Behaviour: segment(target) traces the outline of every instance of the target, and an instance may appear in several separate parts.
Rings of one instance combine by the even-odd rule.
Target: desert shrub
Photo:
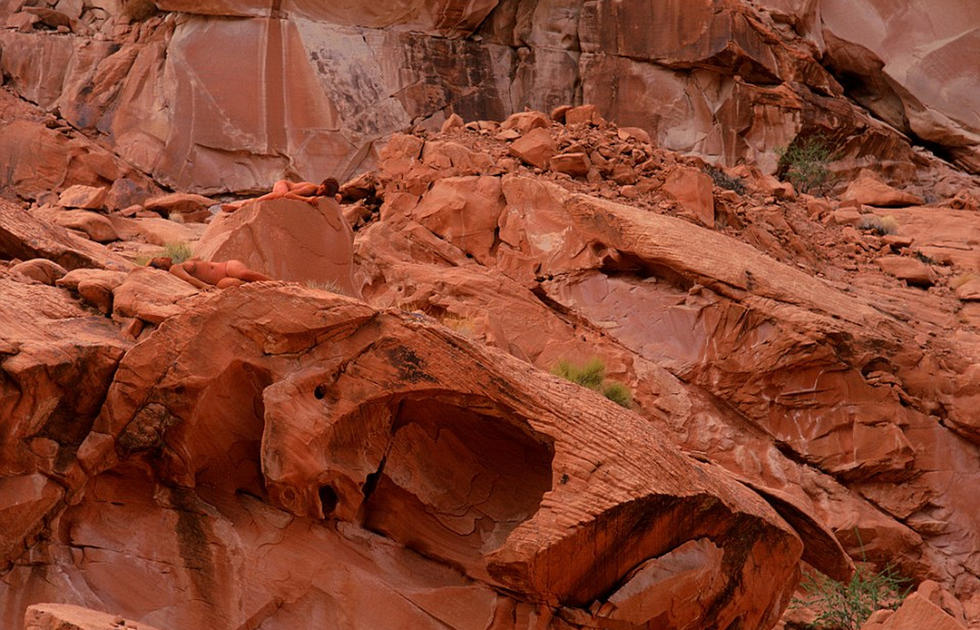
[[[817,135],[793,142],[787,147],[781,147],[776,149],[779,160],[777,172],[783,181],[789,181],[798,192],[811,193],[822,191],[825,187],[830,175],[828,167],[833,152],[830,143],[822,136]]]
[[[605,397],[623,407],[628,408],[632,407],[632,397],[630,389],[624,384],[618,381],[610,380],[603,385],[602,392]]]
[[[350,293],[335,282],[331,281],[322,282],[311,280],[307,280],[303,283],[307,288],[326,291],[350,297]]]
[[[174,264],[179,264],[191,258],[192,254],[191,247],[186,243],[180,242],[166,244],[161,255],[170,258]]]
[[[441,323],[445,326],[466,337],[471,338],[476,335],[476,327],[474,321],[468,318],[454,315],[447,314],[441,318]]]
[[[870,230],[879,235],[893,234],[897,232],[899,225],[898,221],[893,216],[889,215],[882,217],[872,214],[867,214],[862,216],[859,222],[858,227],[865,230]]]
[[[807,607],[818,614],[811,627],[820,630],[858,630],[874,611],[883,608],[897,608],[909,590],[904,586],[908,581],[895,573],[890,565],[880,572],[875,572],[862,566],[858,567],[851,579],[846,583],[839,582],[819,573],[808,572],[800,585],[806,596],[792,600],[794,607]]]
[[[711,178],[714,184],[721,188],[734,191],[740,195],[745,194],[746,190],[743,179],[739,177],[728,176],[723,170],[709,165],[706,167],[705,171]]]
[[[624,407],[629,408],[633,402],[630,390],[625,384],[615,381],[605,379],[605,365],[599,358],[593,358],[583,365],[579,366],[565,360],[559,361],[553,369],[552,373],[567,380],[601,393],[609,399]]]

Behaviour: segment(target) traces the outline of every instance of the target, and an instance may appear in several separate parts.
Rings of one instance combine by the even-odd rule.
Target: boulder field
[[[517,114],[502,122],[449,120],[441,131],[394,135],[379,153],[379,166],[342,185],[336,201],[260,200],[194,224],[196,198],[109,211],[105,196],[85,190],[30,205],[0,201],[0,348],[2,432],[0,466],[0,617],[8,628],[109,628],[98,614],[155,628],[431,627],[436,628],[771,628],[799,622],[797,608],[787,610],[803,571],[846,581],[859,565],[870,571],[890,566],[919,588],[895,613],[877,615],[869,628],[960,627],[980,619],[978,488],[980,313],[969,287],[980,263],[980,215],[973,209],[978,188],[965,187],[943,206],[870,206],[888,187],[868,171],[839,198],[810,196],[751,168],[721,169],[655,146],[642,130],[617,127],[588,107]],[[259,253],[251,263],[276,280],[201,291],[137,259],[174,233],[205,259]],[[548,372],[561,362],[596,359],[631,392],[628,409]],[[104,244],[54,218],[84,210],[118,227],[116,240]],[[895,259],[928,269],[928,285],[904,276]],[[883,235],[874,218],[896,228]]]

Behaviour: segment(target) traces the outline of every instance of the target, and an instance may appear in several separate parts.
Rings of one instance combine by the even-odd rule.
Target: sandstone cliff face
[[[123,0],[0,1],[0,193],[26,203],[0,201],[0,627],[114,627],[199,628],[771,628],[806,620],[785,612],[803,569],[846,581],[860,560],[877,569],[890,565],[920,587],[897,612],[877,614],[867,629],[963,628],[980,623],[980,414],[980,235],[976,66],[961,62],[975,47],[979,16],[967,0],[895,3],[824,0],[709,1],[407,0],[369,6],[363,2]],[[211,262],[237,258],[276,280],[205,292],[143,262],[180,240]],[[773,178],[776,147],[820,134],[834,141],[837,195],[815,198]],[[215,218],[212,194],[263,190],[278,176],[347,179],[336,201],[264,200]],[[547,373],[560,362],[594,358],[633,393],[628,409]]]
[[[40,19],[27,2],[5,3],[0,17],[21,28],[0,32],[0,63],[8,88],[100,140],[128,162],[167,186],[206,193],[257,190],[285,173],[316,181],[329,174],[343,178],[372,164],[381,138],[412,125],[433,126],[455,111],[466,119],[499,119],[526,106],[547,111],[562,103],[591,102],[621,125],[645,128],[660,145],[727,164],[749,159],[772,171],[777,147],[789,145],[799,134],[827,133],[840,148],[841,170],[872,166],[899,180],[909,180],[922,160],[908,143],[927,146],[975,173],[980,169],[975,56],[980,21],[971,0],[887,4],[870,0],[748,3],[714,0],[688,2],[521,0],[466,2],[406,0],[375,7],[356,2],[333,3],[224,1],[199,3],[175,0],[150,3],[63,3]],[[36,196],[39,184],[10,180],[20,195]]]

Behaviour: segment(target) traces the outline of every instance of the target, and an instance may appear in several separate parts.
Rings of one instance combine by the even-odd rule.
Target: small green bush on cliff
[[[822,136],[818,135],[800,140],[796,140],[787,147],[782,147],[775,149],[779,159],[777,173],[783,181],[789,181],[799,193],[818,193],[824,191],[830,175],[828,164],[832,158],[833,150],[829,141]]]
[[[800,586],[805,594],[803,598],[794,599],[792,607],[812,609],[817,615],[810,627],[816,630],[858,630],[873,612],[882,608],[898,608],[909,589],[903,588],[907,580],[897,575],[891,566],[877,573],[860,565],[848,583],[842,583],[816,572],[808,573]]]
[[[605,365],[600,359],[594,358],[580,366],[565,360],[560,360],[552,370],[552,373],[565,379],[601,393],[609,399],[626,408],[630,408],[632,404],[632,396],[628,386],[618,381],[605,379]]]

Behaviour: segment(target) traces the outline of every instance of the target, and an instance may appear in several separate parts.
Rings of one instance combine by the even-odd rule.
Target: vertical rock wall
[[[771,171],[775,166],[775,148],[789,144],[800,132],[833,135],[850,167],[877,166],[896,178],[908,178],[914,170],[910,139],[975,172],[980,168],[976,86],[980,20],[970,0],[942,0],[941,6],[908,0],[899,8],[874,0],[857,2],[769,0],[758,5],[734,1],[486,0],[468,2],[405,0],[380,6],[357,2],[321,3],[281,0],[271,3],[225,0],[204,3],[166,0],[138,13],[131,2],[97,7],[88,1],[74,18],[63,0],[40,21],[22,2],[8,3],[0,18],[21,26],[0,32],[0,64],[10,90],[66,119],[166,186],[208,193],[262,189],[277,177],[346,176],[372,163],[379,139],[414,125],[436,126],[452,111],[468,119],[497,119],[527,106],[544,110],[568,102],[594,101],[607,118],[648,130],[661,145],[729,164],[752,159]]]

